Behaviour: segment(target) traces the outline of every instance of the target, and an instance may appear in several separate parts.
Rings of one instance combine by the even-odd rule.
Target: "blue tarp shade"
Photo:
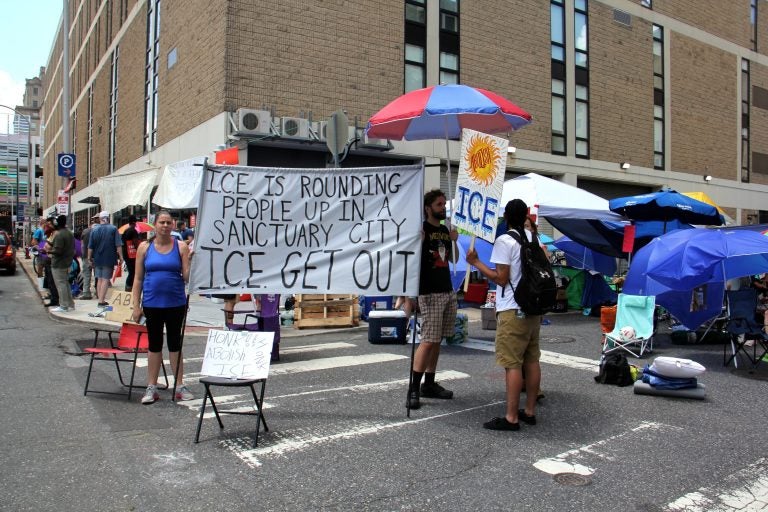
[[[572,240],[568,236],[563,236],[554,242],[554,246],[565,253],[567,265],[571,267],[595,271],[607,275],[614,275],[616,271],[616,262],[615,257],[605,255],[592,250],[581,244]]]
[[[675,220],[691,224],[719,226],[724,224],[723,216],[718,212],[716,207],[670,189],[666,189],[651,193],[617,198],[609,200],[609,209],[632,220],[655,221],[671,221]]]
[[[674,231],[658,238],[639,251],[633,258],[623,289],[625,293],[656,296],[657,303],[663,306],[685,326],[693,330],[719,314],[722,309],[726,281],[733,278],[768,272],[768,237],[756,232],[747,230],[703,229]]]

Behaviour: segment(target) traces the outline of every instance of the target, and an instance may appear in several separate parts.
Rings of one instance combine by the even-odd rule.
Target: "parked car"
[[[16,273],[16,258],[15,251],[12,244],[12,240],[9,234],[5,231],[0,230],[0,268],[5,270],[10,276]]]

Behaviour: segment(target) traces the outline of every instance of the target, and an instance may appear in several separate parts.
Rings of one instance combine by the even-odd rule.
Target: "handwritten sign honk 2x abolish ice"
[[[508,140],[467,129],[462,130],[462,142],[461,157],[454,202],[453,226],[465,230],[474,235],[494,243],[497,223],[497,219],[503,211],[503,206],[498,205],[502,194],[507,157]]]
[[[208,336],[201,371],[202,375],[238,379],[266,379],[268,375],[271,353],[273,345],[274,332],[228,331],[210,329]]]
[[[373,295],[418,295],[423,199],[423,166],[406,166],[339,169],[262,168],[238,166],[208,166],[204,169],[190,279],[190,293],[237,293],[244,291],[259,293],[331,293]]]

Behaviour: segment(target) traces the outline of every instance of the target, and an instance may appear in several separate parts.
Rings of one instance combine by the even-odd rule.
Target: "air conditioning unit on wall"
[[[319,121],[317,122],[313,122],[313,130],[318,140],[323,142],[327,140],[327,121]]]
[[[360,133],[358,144],[359,147],[371,148],[375,149],[388,150],[393,148],[391,142],[387,139],[383,139],[371,138],[367,136],[363,129]]]
[[[269,111],[243,108],[237,109],[237,134],[242,135],[270,135],[271,131],[271,115]]]
[[[301,139],[305,140],[309,138],[309,121],[303,118],[287,117],[283,117],[281,120],[281,138]]]

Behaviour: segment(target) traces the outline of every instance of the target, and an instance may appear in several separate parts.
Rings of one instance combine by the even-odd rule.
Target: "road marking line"
[[[375,353],[355,356],[345,356],[315,359],[286,363],[282,363],[270,367],[269,376],[290,374],[355,366],[388,362],[408,359],[408,356],[385,353]],[[185,373],[184,376],[185,381],[192,382],[196,382],[205,375],[198,372]]]
[[[264,409],[274,407],[273,401],[288,398],[307,396],[317,394],[337,392],[352,392],[356,393],[389,391],[405,387],[409,382],[408,378],[380,382],[320,389],[265,397]],[[243,394],[214,396],[217,406],[223,404],[233,404],[253,401],[252,395],[248,392]],[[436,372],[436,378],[442,382],[470,378],[467,373],[450,370]],[[198,413],[203,399],[194,399],[189,401],[180,402],[178,403]],[[213,416],[213,412],[204,414],[204,418]]]
[[[289,452],[303,451],[316,445],[327,443],[342,439],[349,439],[378,433],[387,430],[395,429],[424,422],[485,408],[505,403],[504,401],[495,401],[483,405],[415,419],[410,419],[388,423],[378,423],[370,422],[359,424],[354,428],[331,434],[319,434],[315,432],[308,432],[302,437],[296,435],[289,439],[278,439],[273,445],[254,448],[249,448],[253,442],[251,437],[245,437],[220,441],[222,445],[227,448],[250,467],[254,468],[262,465],[259,457],[284,455]],[[284,433],[277,433],[272,436],[280,435]]]
[[[541,350],[541,355],[540,362],[560,366],[592,371],[596,373],[599,371],[599,360],[595,360],[581,357],[568,355],[550,351]],[[493,352],[495,349],[495,345],[493,341],[482,340],[478,339],[470,339],[458,346],[471,349]]]
[[[768,509],[768,459],[762,458],[735,473],[724,478],[721,490],[703,487],[694,492],[689,493],[666,505],[664,510],[672,512],[720,512],[751,511],[764,510]]]
[[[592,475],[596,469],[574,462],[570,462],[569,459],[573,459],[588,455],[597,457],[610,459],[611,457],[601,453],[598,449],[623,438],[645,430],[661,431],[673,429],[678,430],[682,430],[681,428],[655,422],[643,422],[638,426],[591,444],[572,449],[554,456],[536,461],[533,466],[541,471],[552,475],[565,472],[576,473],[582,475]]]

